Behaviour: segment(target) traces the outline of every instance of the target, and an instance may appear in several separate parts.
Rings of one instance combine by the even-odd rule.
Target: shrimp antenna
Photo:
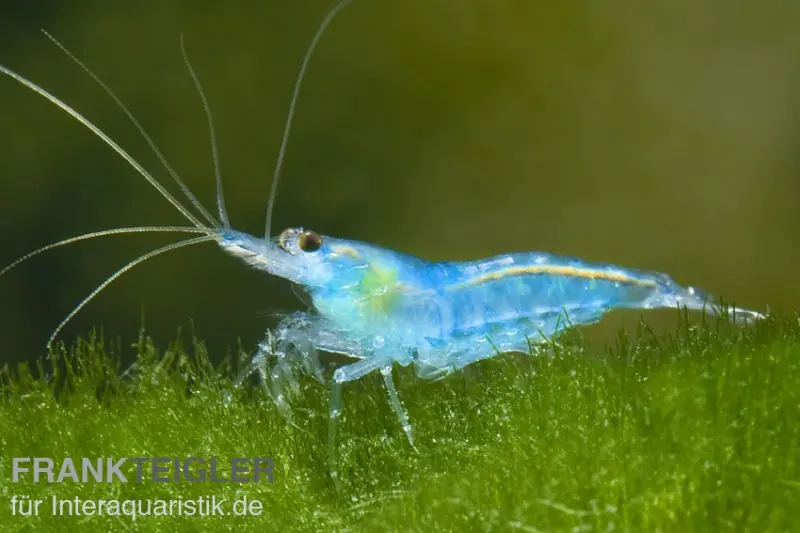
[[[43,246],[20,257],[5,267],[0,272],[1,277],[20,264],[46,251],[78,242],[105,236],[136,233],[174,232],[191,233],[199,233],[211,235],[207,230],[201,228],[191,227],[169,226],[140,226],[136,227],[117,228],[98,231],[76,236]]]
[[[129,154],[100,129],[73,108],[41,87],[24,77],[0,64],[0,72],[12,78],[49,101],[88,129],[119,155],[150,184],[185,217],[198,228],[208,229],[194,214],[184,206],[171,194]]]
[[[223,226],[228,229],[231,227],[225,206],[224,199],[220,164],[216,136],[209,104],[205,96],[201,83],[192,66],[187,54],[184,42],[184,35],[180,34],[180,44],[184,62],[202,102],[208,123],[208,128],[216,182],[217,203],[218,213]]]
[[[277,188],[285,154],[286,148],[300,89],[309,63],[314,50],[322,35],[334,17],[348,5],[353,0],[340,0],[328,13],[319,26],[306,52],[294,87],[286,121],[271,185],[268,201],[266,219],[265,236],[266,240],[270,237],[272,216]]]
[[[212,226],[218,227],[219,223],[214,219],[179,176],[136,118],[109,87],[90,69],[59,41],[45,30],[40,31],[59,48],[74,62],[90,76],[114,101],[140,133],[165,168],[181,189],[185,196],[192,204]]]
[[[55,338],[69,321],[98,294],[114,281],[136,266],[154,257],[170,251],[204,242],[213,241],[217,238],[215,235],[204,235],[204,236],[192,238],[170,244],[147,253],[130,262],[118,270],[99,285],[67,315],[52,333],[47,343],[47,348],[50,349]]]

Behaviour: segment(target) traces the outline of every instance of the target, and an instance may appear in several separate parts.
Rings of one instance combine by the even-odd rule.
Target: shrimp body
[[[376,370],[382,371],[392,403],[412,445],[411,427],[390,380],[393,364],[413,365],[417,375],[426,379],[438,379],[471,363],[508,351],[530,352],[533,343],[542,342],[566,327],[597,322],[605,312],[617,308],[644,309],[681,306],[715,312],[706,294],[691,287],[682,287],[665,274],[625,268],[539,252],[510,253],[470,262],[431,262],[367,243],[324,236],[301,228],[291,229],[268,241],[230,230],[219,242],[226,251],[263,270],[301,285],[310,293],[315,313],[295,313],[283,321],[265,343],[238,382],[257,369],[270,384],[278,407],[287,408],[283,385],[294,382],[292,361],[322,378],[317,352],[321,350],[344,354],[359,361],[338,368],[333,375],[335,387]],[[732,310],[734,317],[747,320],[761,317],[761,313],[737,308]],[[331,408],[332,422],[339,412],[336,390]]]

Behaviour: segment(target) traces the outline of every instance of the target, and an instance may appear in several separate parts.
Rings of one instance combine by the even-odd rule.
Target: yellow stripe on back
[[[477,276],[467,281],[461,282],[447,286],[446,289],[450,291],[458,290],[487,282],[494,281],[516,276],[545,274],[558,275],[595,280],[611,281],[645,287],[656,287],[657,283],[650,279],[642,279],[621,273],[610,272],[599,269],[585,268],[570,266],[544,265],[528,265],[511,267]]]

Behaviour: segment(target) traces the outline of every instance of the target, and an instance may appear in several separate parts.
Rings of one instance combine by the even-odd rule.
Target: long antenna
[[[328,13],[318,28],[304,57],[294,88],[287,117],[271,185],[267,208],[265,234],[267,240],[270,236],[272,215],[277,188],[282,167],[297,100],[304,76],[314,50],[323,33],[334,17],[349,4],[353,0],[340,0]]]
[[[67,315],[52,333],[47,343],[47,348],[50,349],[54,340],[67,323],[97,295],[115,280],[136,266],[154,257],[167,252],[181,248],[204,242],[212,241],[218,238],[214,235],[206,235],[173,243],[147,253],[130,262],[118,270],[99,285]]]
[[[186,218],[197,227],[203,229],[209,229],[171,194],[129,154],[100,129],[73,108],[38,85],[4,66],[0,65],[0,73],[7,75],[48,100],[87,128],[118,154],[143,177],[168,201]]]
[[[178,185],[186,197],[212,226],[217,227],[218,224],[192,192],[169,163],[152,139],[132,113],[109,87],[89,68],[59,41],[45,30],[41,30],[44,35],[49,39],[69,57],[74,62],[90,76],[114,101],[140,133],[170,175]]]
[[[194,227],[166,226],[141,226],[137,227],[116,228],[98,231],[76,236],[43,246],[20,257],[5,267],[0,272],[1,277],[20,264],[44,252],[74,243],[105,236],[124,234],[137,233],[171,232],[194,233],[199,233],[211,235],[208,230]]]
[[[231,227],[225,206],[219,157],[214,125],[209,105],[203,90],[202,85],[192,66],[185,48],[184,39],[184,35],[181,33],[180,40],[181,50],[186,68],[187,68],[202,102],[207,119],[216,183],[217,201],[218,213],[223,226],[227,229]]]

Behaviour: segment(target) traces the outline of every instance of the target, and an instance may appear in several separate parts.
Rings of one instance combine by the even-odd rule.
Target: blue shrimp
[[[322,381],[323,377],[318,352],[338,353],[355,360],[334,370],[329,412],[328,444],[331,463],[335,467],[333,448],[341,406],[341,386],[378,370],[382,375],[390,404],[413,448],[413,433],[407,412],[400,401],[392,377],[393,365],[412,366],[420,379],[438,380],[468,365],[503,352],[530,352],[531,346],[555,336],[566,323],[572,326],[596,322],[610,309],[648,309],[678,306],[715,313],[721,310],[709,304],[710,296],[696,288],[680,286],[665,274],[632,269],[539,252],[510,253],[470,262],[431,262],[371,244],[327,236],[302,228],[290,228],[271,238],[270,226],[279,175],[301,82],[314,48],[331,19],[352,0],[342,0],[331,10],[320,25],[306,53],[294,89],[269,196],[265,239],[232,229],[225,207],[213,125],[202,88],[184,52],[184,59],[201,98],[208,119],[216,181],[218,222],[202,205],[175,172],[134,117],[103,82],[53,38],[47,35],[109,94],[138,129],[201,217],[179,202],[160,183],[115,142],[74,109],[28,79],[0,65],[0,71],[33,90],[79,121],[119,154],[193,225],[189,226],[149,226],[110,229],[70,238],[35,250],[0,271],[0,276],[25,260],[53,248],[98,237],[128,233],[157,232],[194,232],[197,236],[156,249],[128,263],[103,282],[67,316],[51,335],[50,343],[70,319],[113,281],[144,261],[169,251],[203,242],[216,242],[224,251],[255,268],[303,286],[311,296],[314,312],[296,312],[283,319],[261,344],[246,369],[233,381],[236,388],[257,371],[280,411],[289,417],[287,389],[296,383],[295,371],[298,366]],[[738,308],[728,310],[736,321],[745,322],[763,317],[759,312]]]
[[[284,393],[286,383],[293,383],[292,366],[298,364],[319,377],[321,373],[317,351],[336,352],[358,360],[335,370],[330,408],[329,445],[336,431],[336,420],[340,412],[340,386],[377,370],[382,374],[390,402],[412,447],[413,438],[408,416],[400,401],[391,377],[393,365],[413,365],[416,375],[427,380],[437,380],[470,364],[506,352],[530,352],[532,344],[544,342],[568,324],[574,326],[597,322],[608,310],[680,307],[717,313],[722,309],[711,305],[709,295],[697,289],[679,285],[665,274],[632,269],[539,252],[510,253],[468,262],[431,262],[366,243],[321,235],[299,227],[286,230],[278,237],[267,242],[239,232],[226,232],[221,247],[255,267],[302,285],[311,295],[315,313],[296,313],[282,321],[234,384],[238,385],[256,370],[271,387],[273,399],[284,412],[288,407]],[[727,310],[736,321],[745,322],[764,317],[760,312],[731,307]]]

